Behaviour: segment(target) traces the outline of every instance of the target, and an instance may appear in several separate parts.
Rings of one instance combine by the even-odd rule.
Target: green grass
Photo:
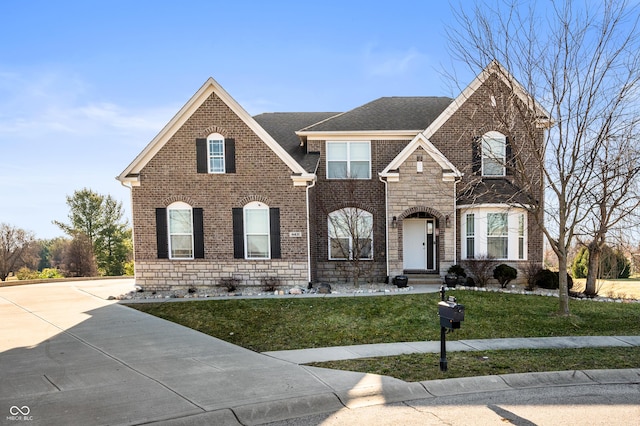
[[[448,368],[447,372],[441,372],[439,366],[439,354],[413,354],[396,356],[315,363],[311,365],[320,367],[385,375],[412,382],[430,380],[463,377],[533,372],[573,370],[602,369],[636,368],[640,367],[640,350],[633,348],[611,347],[613,348],[549,349],[530,349],[499,351],[467,352],[451,352],[447,354]]]
[[[133,308],[175,322],[258,352],[346,345],[413,341],[440,340],[440,330],[437,309],[440,294],[419,294],[370,297],[253,299],[211,300],[173,303],[129,304]],[[522,337],[612,335],[640,335],[640,303],[606,303],[570,300],[571,317],[556,316],[559,300],[553,297],[465,291],[448,293],[458,297],[458,302],[465,305],[465,320],[460,329],[447,335],[447,340]],[[448,372],[439,371],[439,354],[416,354],[311,364],[322,367],[387,375],[407,381],[417,381],[459,377],[543,371],[615,368],[638,368],[640,364],[640,350],[636,348],[586,348],[582,349],[553,349],[465,352],[448,352]]]
[[[176,303],[131,304],[132,308],[175,322],[258,352],[346,345],[414,341],[439,340],[440,332],[437,305],[439,293],[372,297],[250,299],[196,301]],[[460,329],[447,336],[447,340],[522,337],[609,335],[640,335],[640,303],[605,303],[571,300],[570,305],[572,316],[562,317],[555,314],[558,309],[558,299],[553,297],[463,291],[449,293],[458,297],[458,303],[465,304],[465,320]]]

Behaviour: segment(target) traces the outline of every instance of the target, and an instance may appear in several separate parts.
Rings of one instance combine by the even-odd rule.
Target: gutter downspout
[[[454,192],[453,215],[453,240],[454,238],[453,245],[453,265],[457,264],[457,185],[461,180],[461,178],[456,178],[454,181]]]
[[[388,212],[388,182],[379,175],[379,180],[384,184],[385,188],[385,235],[386,251],[385,255],[386,263],[386,274],[388,279],[390,279],[389,255],[389,235]]]
[[[309,194],[309,190],[314,187],[316,183],[316,179],[314,178],[311,185],[307,185],[306,190],[306,228],[307,238],[307,264],[308,282],[309,286],[312,282],[311,259],[310,226],[310,209]]]

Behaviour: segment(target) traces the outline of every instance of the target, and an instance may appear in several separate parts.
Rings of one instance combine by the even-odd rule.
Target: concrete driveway
[[[185,420],[187,424],[256,424],[299,416],[338,410],[344,407],[339,395],[347,399],[375,394],[378,401],[395,401],[414,396],[429,396],[419,384],[411,384],[390,378],[354,373],[337,374],[330,370],[308,368],[250,351],[190,329],[134,310],[105,299],[110,295],[122,294],[133,288],[133,280],[98,281],[54,283],[0,288],[0,423],[19,421],[25,416],[31,424],[53,425],[136,424],[165,420]]]
[[[640,371],[570,372],[501,376],[409,383],[388,377],[307,367],[247,350],[198,332],[106,300],[107,296],[125,293],[133,289],[133,280],[99,281],[65,282],[0,288],[0,424],[65,425],[163,424],[176,425],[300,424],[488,424],[504,424],[505,414],[497,404],[508,397],[515,401],[519,389],[539,395],[550,388],[561,389],[584,387],[588,395],[593,395],[597,386],[626,386],[619,403],[610,396],[604,406],[612,411],[603,417],[610,424],[640,418],[640,408],[628,400],[640,402]],[[489,396],[493,402],[479,405],[452,404],[459,401],[474,401]]]

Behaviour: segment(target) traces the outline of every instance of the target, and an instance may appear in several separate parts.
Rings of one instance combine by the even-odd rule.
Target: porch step
[[[443,279],[440,275],[436,274],[423,274],[407,273],[404,275],[408,277],[408,286],[421,285],[438,285],[438,286],[443,284]]]

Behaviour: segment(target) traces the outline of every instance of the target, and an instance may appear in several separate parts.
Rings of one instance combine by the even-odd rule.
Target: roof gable
[[[213,94],[219,97],[256,135],[291,169],[292,173],[304,177],[310,177],[302,166],[253,118],[248,114],[246,110],[221,87],[211,76],[203,85],[152,140],[117,178],[122,183],[138,184],[139,173],[170,139],[185,123],[202,104]]]
[[[422,133],[419,133],[387,166],[379,175],[382,177],[386,177],[388,181],[393,181],[398,179],[399,175],[396,170],[403,164],[416,149],[420,147],[426,151],[442,169],[443,173],[443,180],[452,180],[464,176]]]
[[[524,88],[498,61],[494,60],[453,100],[450,104],[423,132],[427,138],[433,136],[440,127],[451,118],[451,117],[465,102],[475,92],[484,84],[491,75],[495,75],[511,88],[519,99],[532,110],[535,111],[537,117],[539,117],[539,123],[542,127],[550,125],[553,121],[550,115]]]

